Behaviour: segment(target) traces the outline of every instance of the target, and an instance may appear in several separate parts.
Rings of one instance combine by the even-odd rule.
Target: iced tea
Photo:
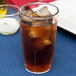
[[[25,68],[29,71],[35,73],[40,73],[47,72],[51,67],[53,58],[53,54],[54,50],[55,42],[57,27],[57,21],[53,22],[53,18],[52,17],[48,19],[44,19],[46,18],[39,20],[41,19],[32,19],[25,17],[23,17],[19,16],[21,17],[20,22],[20,26],[21,38],[23,51],[24,63]],[[33,13],[35,14],[31,13],[30,16],[32,16],[40,18],[43,17],[38,15],[39,14]],[[27,16],[25,12],[24,14]]]

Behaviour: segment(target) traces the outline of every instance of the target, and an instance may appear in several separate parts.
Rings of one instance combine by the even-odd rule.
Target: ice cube
[[[49,40],[44,40],[43,44],[44,42],[44,45],[51,45],[53,43]]]
[[[29,33],[29,37],[32,38],[37,38],[36,34],[37,33],[33,31]]]
[[[32,10],[28,10],[26,11],[21,12],[25,15],[25,16],[21,16],[22,18],[22,20],[27,21],[32,21],[34,20],[28,17],[25,17],[28,16],[32,17],[33,11]]]
[[[37,30],[33,27],[30,28],[29,37],[31,38],[35,38],[33,39],[38,38],[39,35]]]
[[[32,15],[32,17],[40,17],[34,12]]]
[[[22,16],[22,19],[28,21],[33,21],[35,19],[29,18],[30,17],[38,17],[38,15],[34,12],[32,11],[34,10],[25,10],[27,11],[23,11],[23,14],[26,16]],[[29,17],[25,17],[28,16],[29,16]]]
[[[46,40],[42,41],[44,40],[41,40],[37,41],[38,42],[34,45],[38,48],[37,49],[41,50],[52,44],[53,43],[49,40]]]
[[[32,17],[38,17],[38,16],[34,11],[30,9],[31,10],[26,10],[24,13],[24,15]]]
[[[28,10],[26,11],[25,11],[24,15],[32,17],[33,13],[34,13],[33,10]]]
[[[35,12],[38,16],[42,17],[51,16],[52,15],[49,11],[47,7],[46,6],[42,8],[41,8]]]

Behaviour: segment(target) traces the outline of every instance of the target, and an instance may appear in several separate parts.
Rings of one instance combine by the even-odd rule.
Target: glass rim
[[[32,3],[28,3],[23,5],[19,8],[19,14],[20,14],[23,16],[33,19],[48,19],[53,17],[59,13],[59,11],[58,7],[52,4],[43,2],[30,2]],[[45,4],[50,5],[56,8],[57,10],[57,12],[53,15],[49,17],[34,17],[26,16],[22,13],[21,13],[21,9],[25,6],[30,5],[31,4]]]
[[[0,5],[0,7],[5,6],[11,6],[17,8],[19,10],[19,7],[15,5],[11,4],[4,4]],[[17,13],[15,13],[8,15],[1,15],[0,13],[0,16],[6,16],[6,17],[18,15],[19,13],[19,11],[17,11]]]

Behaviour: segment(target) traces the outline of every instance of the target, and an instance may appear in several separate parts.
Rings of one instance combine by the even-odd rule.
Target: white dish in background
[[[55,5],[59,8],[58,21],[58,26],[76,35],[76,0],[58,0],[50,3]]]

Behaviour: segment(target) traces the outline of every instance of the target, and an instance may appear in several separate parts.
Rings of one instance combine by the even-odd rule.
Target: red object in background
[[[7,4],[14,4],[20,7],[21,5],[32,2],[47,2],[45,3],[51,2],[56,0],[7,0]]]

